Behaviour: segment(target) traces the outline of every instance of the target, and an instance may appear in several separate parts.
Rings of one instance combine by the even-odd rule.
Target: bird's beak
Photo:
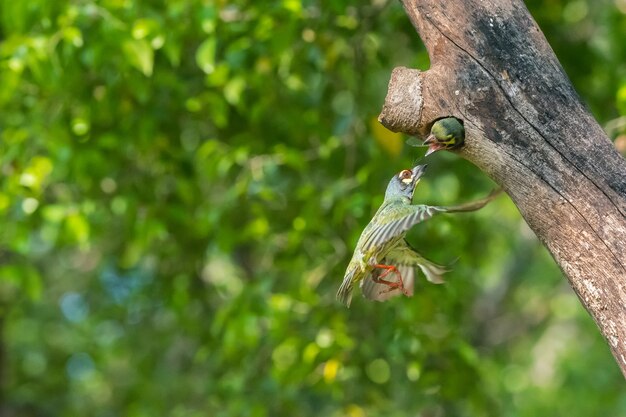
[[[422,144],[428,146],[428,149],[425,155],[426,156],[427,156],[441,149],[443,149],[443,146],[438,143],[434,135],[430,134]]]
[[[424,165],[419,165],[415,166],[412,170],[413,176],[413,180],[414,184],[418,184],[417,183],[424,173],[426,170],[427,166],[426,164]]]
[[[425,171],[426,171],[427,166],[426,164],[424,165],[419,165],[415,166],[412,170],[412,175],[413,173],[412,179],[411,200],[413,195],[415,191],[416,187]]]

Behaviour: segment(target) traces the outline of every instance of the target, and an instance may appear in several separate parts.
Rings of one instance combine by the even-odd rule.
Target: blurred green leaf
[[[211,74],[215,69],[216,59],[215,55],[216,53],[217,39],[214,37],[209,37],[199,46],[196,52],[196,61],[199,67],[207,74]]]
[[[149,77],[153,74],[154,58],[154,52],[149,42],[143,39],[130,39],[123,42],[123,51],[130,64],[143,73],[145,76]]]

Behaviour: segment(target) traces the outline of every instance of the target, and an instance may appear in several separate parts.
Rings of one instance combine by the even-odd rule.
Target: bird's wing
[[[383,246],[387,242],[402,235],[414,225],[428,219],[437,213],[442,211],[439,207],[420,205],[403,205],[387,207],[376,215],[364,232],[361,249],[364,253]]]
[[[404,205],[393,204],[382,207],[365,229],[358,245],[365,254],[373,249],[379,248],[389,241],[403,234],[416,224],[432,217],[438,213],[468,212],[479,210],[491,201],[503,191],[500,188],[493,191],[486,197],[482,199],[460,205],[452,206]]]
[[[408,265],[415,267],[419,267],[425,275],[427,280],[432,283],[440,284],[445,282],[442,275],[450,270],[443,266],[430,261],[424,257],[413,248],[410,245],[405,239],[393,249],[386,257],[393,263]]]
[[[502,188],[497,188],[492,191],[488,196],[482,199],[454,206],[439,206],[433,207],[441,212],[451,213],[458,212],[469,212],[478,210],[482,208],[496,197],[503,191]]]

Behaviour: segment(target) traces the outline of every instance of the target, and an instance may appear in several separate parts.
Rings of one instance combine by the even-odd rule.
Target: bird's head
[[[464,144],[465,132],[463,125],[459,120],[454,117],[448,117],[435,122],[432,127],[429,135],[423,143],[429,147],[425,157],[441,149],[452,149],[460,147]]]
[[[385,195],[385,201],[392,198],[405,197],[411,200],[413,196],[416,187],[421,177],[426,169],[427,165],[418,165],[411,169],[405,169],[394,176],[389,183]]]

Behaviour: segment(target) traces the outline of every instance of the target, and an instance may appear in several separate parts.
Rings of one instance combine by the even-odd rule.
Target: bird
[[[387,187],[383,203],[361,234],[337,294],[337,300],[349,307],[351,303],[354,286],[360,284],[364,297],[371,300],[382,301],[401,294],[412,296],[415,277],[414,267],[418,267],[424,274],[427,280],[436,284],[444,282],[442,276],[449,269],[430,261],[417,252],[405,239],[406,232],[416,224],[426,220],[439,213],[463,212],[474,211],[483,207],[494,198],[502,189],[496,189],[483,199],[461,205],[448,207],[423,205],[413,205],[412,200],[415,189],[426,169],[427,165],[417,165],[411,169],[405,169],[392,177]]]
[[[465,130],[461,121],[454,117],[448,117],[437,120],[432,126],[429,134],[422,144],[420,144],[414,140],[416,138],[411,138],[406,142],[412,146],[428,146],[428,149],[425,155],[426,156],[443,149],[456,149],[463,146],[465,137]]]

